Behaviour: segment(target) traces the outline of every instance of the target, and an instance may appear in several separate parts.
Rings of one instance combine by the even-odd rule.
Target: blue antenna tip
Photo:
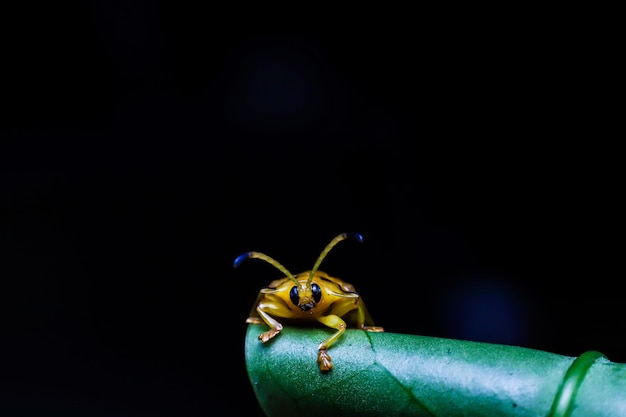
[[[241,264],[244,260],[249,258],[251,254],[251,252],[247,252],[240,255],[234,260],[233,267],[236,268]]]
[[[346,233],[346,235],[353,238],[357,240],[361,243],[363,242],[363,237],[361,234],[352,232],[353,233]]]

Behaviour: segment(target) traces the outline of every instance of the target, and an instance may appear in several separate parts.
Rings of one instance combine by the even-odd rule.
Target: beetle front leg
[[[283,329],[283,325],[268,314],[265,309],[271,310],[276,308],[274,304],[268,303],[259,303],[256,309],[259,315],[262,319],[270,328],[269,330],[261,333],[258,338],[261,342],[265,343],[274,337]]]
[[[327,353],[328,348],[346,331],[346,324],[338,315],[329,315],[327,316],[318,317],[318,321],[329,327],[337,329],[337,331],[319,344],[318,349],[318,355],[317,362],[321,372],[329,372],[333,367],[331,356]]]

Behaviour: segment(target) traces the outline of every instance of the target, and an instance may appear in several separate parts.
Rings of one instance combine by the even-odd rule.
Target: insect
[[[333,247],[338,243],[350,237],[362,242],[362,236],[357,233],[342,233],[334,238],[322,251],[311,270],[294,275],[274,259],[260,252],[246,252],[236,258],[233,267],[238,267],[243,260],[250,258],[260,259],[270,264],[282,272],[286,277],[272,281],[268,286],[261,289],[246,321],[247,323],[260,324],[264,323],[271,328],[258,336],[261,343],[266,343],[279,334],[284,325],[275,318],[282,318],[284,323],[313,323],[318,322],[336,330],[335,332],[320,343],[318,347],[317,360],[320,371],[324,373],[332,370],[333,364],[330,356],[327,351],[342,335],[347,327],[346,322],[360,329],[372,332],[383,332],[384,328],[375,325],[361,297],[355,290],[353,285],[318,270],[321,263]]]

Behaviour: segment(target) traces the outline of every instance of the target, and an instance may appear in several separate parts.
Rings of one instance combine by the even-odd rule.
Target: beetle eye
[[[321,289],[318,284],[313,283],[311,287],[313,296],[313,298],[316,303],[320,301],[322,296]]]
[[[299,305],[299,294],[297,286],[293,286],[290,292],[290,299],[293,304],[297,306]]]

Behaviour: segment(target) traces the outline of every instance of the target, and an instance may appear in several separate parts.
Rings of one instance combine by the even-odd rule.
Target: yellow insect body
[[[348,324],[360,329],[375,332],[383,332],[383,328],[375,325],[362,299],[356,291],[353,285],[317,269],[332,247],[349,236],[362,241],[361,235],[344,233],[334,238],[321,253],[312,269],[294,276],[283,266],[267,255],[257,252],[247,252],[236,258],[234,264],[235,268],[246,258],[256,258],[266,261],[284,273],[286,277],[272,281],[269,285],[260,291],[246,323],[265,324],[271,328],[260,334],[259,339],[264,343],[276,336],[283,328],[283,324],[275,318],[280,318],[286,324],[314,323],[318,322],[337,330],[318,345],[318,366],[323,373],[332,370],[333,364],[327,351],[343,334]]]

